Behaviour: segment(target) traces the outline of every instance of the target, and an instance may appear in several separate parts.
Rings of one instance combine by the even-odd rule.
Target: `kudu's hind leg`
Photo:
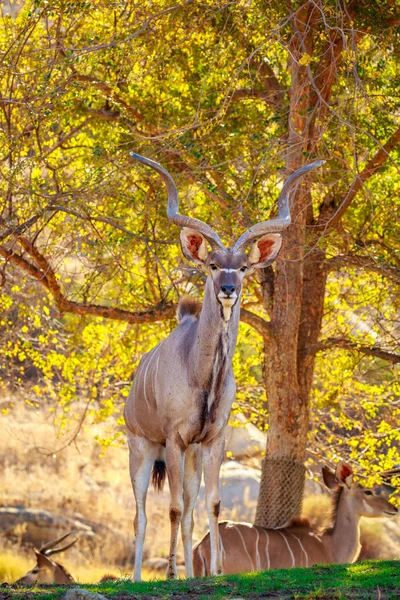
[[[146,498],[152,469],[154,462],[160,455],[160,446],[144,438],[133,436],[129,436],[128,440],[130,453],[129,457],[130,475],[136,503],[136,515],[134,521],[134,527],[136,540],[135,551],[135,559],[133,581],[141,581],[141,574],[143,554],[143,548],[147,522],[146,514],[145,510],[146,506]]]
[[[202,446],[203,453],[205,492],[206,507],[208,513],[210,533],[210,548],[211,552],[210,567],[210,575],[218,575],[222,574],[222,569],[221,552],[218,522],[220,510],[219,477],[220,468],[224,453],[224,437],[221,436]]]
[[[193,516],[193,512],[196,502],[199,490],[201,479],[202,469],[201,448],[200,444],[193,444],[188,447],[185,454],[183,489],[183,500],[184,504],[182,521],[181,525],[182,529],[182,539],[183,543],[186,573],[186,577],[193,577],[192,536],[194,523]]]
[[[184,463],[184,453],[180,447],[175,441],[167,440],[166,445],[166,462],[169,486],[170,490],[170,507],[169,512],[171,527],[170,547],[167,571],[166,574],[168,579],[174,579],[177,577],[176,556],[178,531],[182,519],[183,509],[183,485]]]

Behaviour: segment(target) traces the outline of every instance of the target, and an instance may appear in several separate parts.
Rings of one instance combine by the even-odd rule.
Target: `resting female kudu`
[[[283,529],[276,530],[266,529],[246,523],[221,522],[219,526],[222,555],[222,564],[225,574],[293,567],[307,567],[316,564],[338,564],[354,562],[360,553],[360,538],[359,523],[360,517],[377,517],[394,516],[399,510],[384,497],[395,489],[388,486],[378,486],[372,490],[363,488],[359,483],[353,483],[353,473],[351,467],[345,463],[339,463],[335,473],[324,466],[323,475],[325,485],[334,492],[333,501],[333,526],[322,533],[313,530],[307,523],[296,522]],[[198,577],[210,575],[210,548],[209,533],[195,547],[193,551],[194,574]]]
[[[74,583],[75,579],[72,574],[68,572],[66,568],[61,564],[50,559],[51,556],[57,553],[64,552],[77,542],[77,539],[63,547],[59,548],[53,548],[59,543],[71,535],[71,533],[67,533],[61,537],[42,546],[39,550],[34,549],[36,557],[36,566],[14,583],[17,585],[34,585],[35,583],[58,584],[58,585],[65,584]],[[114,581],[119,578],[111,574],[105,574],[99,581],[99,583],[110,581]]]
[[[201,456],[203,457],[206,501],[211,537],[211,556],[210,573],[221,574],[218,526],[220,503],[218,484],[220,467],[224,448],[224,430],[235,394],[235,383],[232,370],[232,360],[237,338],[243,277],[256,269],[270,264],[278,254],[281,244],[281,237],[278,233],[290,224],[288,195],[298,178],[325,162],[319,161],[303,167],[290,176],[282,189],[278,202],[279,217],[253,226],[240,237],[233,248],[226,248],[210,226],[196,219],[178,214],[178,191],[170,174],[157,163],[132,153],[134,158],[158,171],[168,190],[168,218],[183,229],[180,236],[183,254],[186,258],[195,262],[208,274],[205,287],[204,299],[201,309],[192,301],[184,299],[178,307],[178,326],[169,336],[143,357],[139,365],[125,408],[125,415],[130,453],[130,472],[136,503],[135,531],[136,543],[134,581],[140,581],[143,547],[146,525],[145,502],[153,464],[153,481],[160,489],[167,470],[171,498],[170,505],[171,539],[167,577],[176,577],[176,545],[179,526],[182,521],[182,534],[187,577],[193,576],[192,549],[193,512],[201,479]],[[249,255],[244,252],[251,245]],[[207,248],[207,242],[211,247],[211,253]]]
[[[77,539],[63,547],[59,548],[55,548],[56,545],[68,537],[71,533],[68,533],[59,538],[42,546],[39,550],[34,549],[36,557],[36,566],[15,582],[16,584],[31,585],[35,583],[64,584],[71,583],[75,581],[74,577],[61,564],[50,559],[52,555],[65,551],[75,544]]]

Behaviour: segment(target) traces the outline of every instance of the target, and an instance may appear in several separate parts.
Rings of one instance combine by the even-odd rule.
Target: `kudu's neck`
[[[228,321],[225,320],[223,310],[221,304],[216,297],[211,279],[207,278],[201,313],[199,317],[195,341],[193,349],[193,359],[196,366],[196,371],[204,381],[208,381],[215,363],[216,354],[222,352],[225,354],[227,367],[230,366],[235,349],[238,333],[238,329],[240,313],[241,290],[236,303],[231,309],[231,314]]]
[[[360,549],[360,532],[359,525],[360,517],[353,504],[352,496],[345,490],[341,490],[336,513],[336,518],[332,529],[324,535],[324,542],[330,546],[334,563],[352,563],[358,556]]]

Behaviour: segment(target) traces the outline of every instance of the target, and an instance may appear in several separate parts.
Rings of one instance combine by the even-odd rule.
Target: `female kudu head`
[[[389,501],[388,496],[397,489],[387,484],[378,485],[371,489],[363,487],[361,484],[353,481],[353,470],[347,463],[341,462],[337,467],[335,472],[324,466],[322,472],[325,485],[331,490],[344,496],[343,500],[345,500],[350,504],[355,515],[372,518],[392,516],[398,514],[398,509]]]
[[[289,203],[289,195],[299,178],[323,164],[323,160],[317,161],[303,167],[294,172],[287,180],[281,191],[278,201],[278,218],[265,221],[256,224],[243,233],[232,248],[225,247],[220,238],[209,225],[197,219],[179,214],[178,190],[169,172],[157,163],[134,153],[130,153],[132,157],[157,171],[165,183],[168,191],[168,204],[167,213],[170,220],[182,229],[180,237],[183,255],[188,259],[195,262],[204,270],[212,281],[216,299],[221,306],[225,320],[229,320],[231,309],[236,303],[240,295],[244,277],[258,268],[266,267],[274,261],[278,254],[282,243],[282,239],[279,233],[289,226],[291,222]],[[244,252],[251,245],[249,253]],[[210,252],[207,247],[207,242],[211,248]]]

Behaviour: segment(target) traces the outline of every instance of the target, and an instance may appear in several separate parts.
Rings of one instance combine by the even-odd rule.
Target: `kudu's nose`
[[[233,285],[222,285],[221,287],[221,291],[227,295],[228,297],[232,294],[233,294],[235,290],[235,286]]]

